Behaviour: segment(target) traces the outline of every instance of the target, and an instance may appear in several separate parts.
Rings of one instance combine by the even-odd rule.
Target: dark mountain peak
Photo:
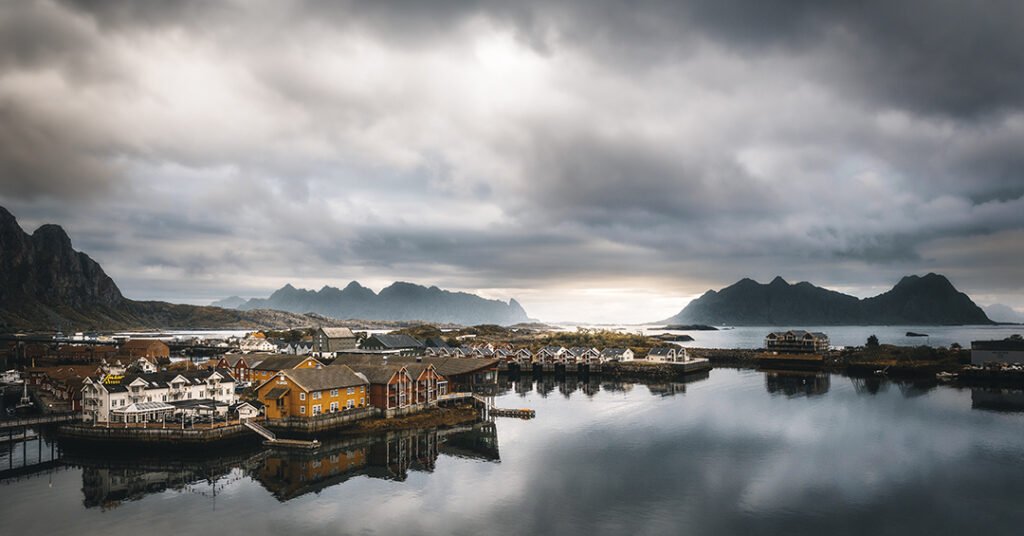
[[[982,310],[965,294],[957,290],[947,278],[939,274],[930,273],[922,277],[914,275],[904,277],[890,290],[878,296],[861,300],[845,294],[815,286],[805,281],[791,286],[778,276],[768,285],[762,285],[745,278],[715,294],[711,291],[688,304],[680,313],[665,321],[669,323],[694,323],[748,325],[881,325],[908,324],[938,325],[947,324],[987,324],[991,322]]]
[[[8,211],[5,207],[0,206],[0,227],[17,226],[20,231],[21,229],[14,215]]]
[[[31,236],[33,242],[39,246],[50,249],[69,250],[72,248],[70,237],[61,226],[53,224],[44,224],[37,229]]]
[[[344,287],[344,290],[348,291],[349,290],[369,290],[358,282],[353,280]]]

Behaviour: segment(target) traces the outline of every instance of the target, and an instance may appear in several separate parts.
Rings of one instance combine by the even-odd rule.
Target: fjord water
[[[1019,534],[1024,522],[1024,413],[985,409],[1023,409],[1018,393],[992,393],[925,384],[897,384],[876,378],[856,379],[819,373],[770,373],[747,370],[718,369],[685,383],[635,384],[596,379],[564,382],[551,377],[506,383],[496,405],[537,409],[535,420],[500,419],[463,433],[420,432],[404,440],[353,442],[337,447],[330,439],[316,456],[268,453],[255,446],[214,449],[175,468],[157,470],[161,454],[66,451],[65,467],[0,482],[0,517],[6,534],[348,534],[967,534]],[[0,457],[0,470],[10,462],[6,447]]]
[[[689,347],[733,349],[737,348],[754,349],[763,347],[765,335],[773,331],[784,331],[790,329],[799,329],[824,332],[828,335],[833,346],[863,346],[870,335],[876,335],[882,344],[905,346],[929,345],[935,347],[958,343],[968,349],[972,340],[1001,340],[1014,334],[1024,334],[1024,325],[929,326],[897,325],[890,326],[743,326],[724,328],[714,331],[670,331],[650,329],[643,330],[644,334],[654,335],[666,333],[691,335],[695,340],[678,344]],[[925,337],[907,337],[908,331],[926,335]]]

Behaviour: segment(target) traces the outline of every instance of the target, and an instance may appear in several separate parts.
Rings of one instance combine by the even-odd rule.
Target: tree
[[[868,337],[866,344],[867,347],[872,348],[877,348],[879,345],[879,341],[876,335],[873,334]]]

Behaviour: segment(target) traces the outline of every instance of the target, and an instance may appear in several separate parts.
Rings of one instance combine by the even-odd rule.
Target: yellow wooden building
[[[294,417],[313,417],[323,414],[345,411],[367,407],[369,403],[368,383],[366,378],[354,372],[350,367],[341,366],[281,370],[274,376],[257,387],[256,395],[258,400],[265,405],[265,414],[268,419],[278,419]]]

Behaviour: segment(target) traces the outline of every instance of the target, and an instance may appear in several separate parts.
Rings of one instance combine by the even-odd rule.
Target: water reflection
[[[790,397],[804,396],[808,397],[824,395],[829,391],[831,383],[831,376],[823,372],[793,371],[783,371],[764,371],[765,377],[765,386],[768,393],[780,393]]]
[[[965,389],[864,378],[727,369],[715,369],[707,378],[639,384],[611,378],[502,378],[497,406],[536,408],[536,420],[498,419],[462,429],[410,431],[383,436],[320,438],[324,446],[317,452],[278,452],[255,445],[226,446],[188,460],[156,453],[66,450],[63,462],[71,469],[46,477],[0,483],[0,517],[12,533],[133,535],[189,534],[227,527],[226,532],[252,535],[307,534],[696,534],[1018,534],[1024,515],[1019,505],[1024,477],[1024,415],[973,409],[1024,408],[1024,392]]]
[[[688,384],[710,379],[710,371],[701,371],[696,373],[660,380],[650,380],[642,382],[604,378],[598,375],[585,375],[581,376],[548,374],[544,375],[520,374],[503,375],[499,381],[499,394],[515,393],[521,397],[526,397],[535,392],[545,399],[556,391],[566,399],[570,399],[578,393],[592,399],[603,391],[626,393],[631,392],[637,383],[645,385],[651,393],[657,396],[671,396],[685,393]]]
[[[971,401],[973,409],[985,410],[1003,412],[1024,412],[1024,390],[996,388],[971,388]]]

